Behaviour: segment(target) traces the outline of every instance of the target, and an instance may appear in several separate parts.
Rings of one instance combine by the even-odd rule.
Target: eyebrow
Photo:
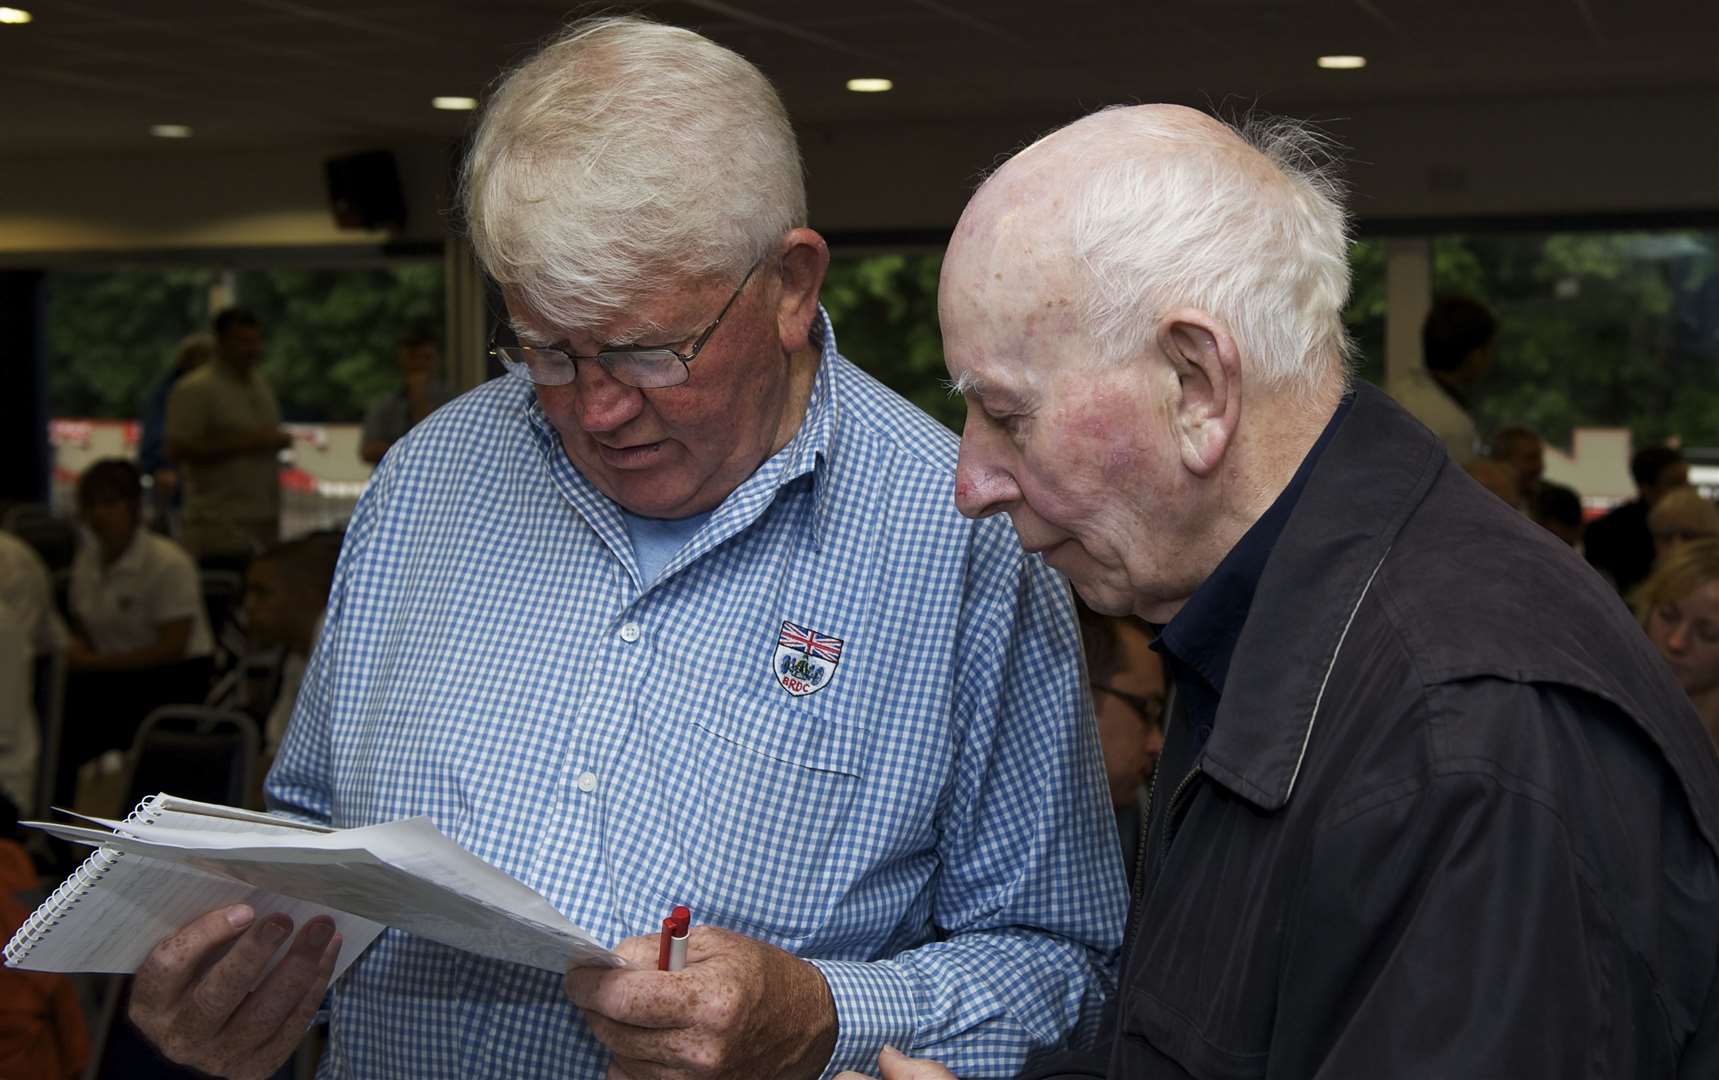
[[[648,320],[622,327],[622,332],[604,342],[600,348],[604,350],[629,347],[637,343],[643,335],[667,333],[657,324]],[[566,347],[566,338],[553,340],[522,323],[519,319],[509,316],[506,321],[518,341],[522,344],[540,348],[558,348],[571,353]],[[667,344],[678,344],[683,338],[668,339]]]
[[[950,394],[956,396],[975,396],[990,404],[1007,409],[1021,409],[1026,402],[1018,393],[1000,386],[969,370],[962,370],[952,379],[944,381]]]

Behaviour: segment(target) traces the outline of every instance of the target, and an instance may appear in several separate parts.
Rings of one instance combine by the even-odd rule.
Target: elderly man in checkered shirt
[[[797,149],[780,100],[751,64],[693,33],[627,18],[579,23],[512,74],[491,100],[462,178],[471,239],[508,306],[491,353],[512,373],[444,406],[392,449],[352,521],[322,635],[267,790],[276,809],[342,827],[425,813],[459,843],[533,887],[635,966],[556,975],[490,961],[389,930],[333,988],[325,1076],[816,1077],[871,1064],[887,1043],[952,1064],[964,1077],[1011,1076],[1033,1051],[1085,1038],[1111,989],[1126,900],[1067,587],[998,520],[966,521],[950,499],[956,440],[843,358],[818,300],[829,252],[807,221]],[[337,938],[318,920],[299,930],[239,907],[212,913],[163,945],[139,977],[131,1015],[170,1057],[227,1075],[264,1076],[290,1052],[322,998]],[[654,929],[676,903],[695,913],[684,972],[656,972]]]

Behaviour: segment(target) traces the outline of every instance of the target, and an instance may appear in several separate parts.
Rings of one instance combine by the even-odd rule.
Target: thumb
[[[882,1080],[956,1080],[953,1074],[936,1063],[928,1060],[911,1058],[891,1046],[886,1045],[879,1056],[879,1066]]]

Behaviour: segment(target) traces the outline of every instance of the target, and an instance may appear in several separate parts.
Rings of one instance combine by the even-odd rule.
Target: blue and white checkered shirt
[[[1127,900],[1066,586],[1039,559],[1026,557],[1006,519],[964,520],[952,504],[953,438],[839,355],[821,314],[822,359],[801,430],[729,496],[650,587],[643,589],[619,511],[572,467],[526,384],[496,379],[437,411],[390,452],[352,519],[321,637],[267,789],[275,808],[349,828],[422,813],[458,843],[532,887],[604,943],[655,931],[671,906],[817,961],[836,1002],[840,1036],[828,1072],[871,1067],[884,1042],[942,1061],[964,1078],[1012,1076],[1031,1049],[1090,1034],[1112,982]],[[495,962],[388,930],[335,987],[325,1076],[599,1078],[608,1061],[554,974]],[[807,631],[821,646],[778,654],[779,639]]]

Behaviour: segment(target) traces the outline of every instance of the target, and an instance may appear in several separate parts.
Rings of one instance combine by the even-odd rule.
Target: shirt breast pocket
[[[710,707],[691,713],[682,734],[692,779],[684,797],[674,803],[694,890],[701,895],[701,919],[789,947],[818,930],[847,885],[841,867],[841,832],[854,827],[849,815],[863,780],[869,728],[787,702],[768,701],[740,693],[715,698]]]

